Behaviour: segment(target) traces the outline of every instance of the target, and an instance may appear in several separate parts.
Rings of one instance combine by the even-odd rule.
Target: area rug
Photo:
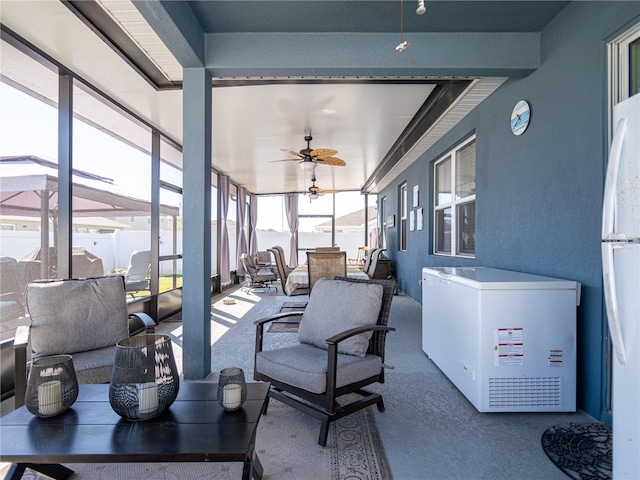
[[[277,333],[297,333],[299,326],[299,320],[295,320],[275,321],[270,323],[266,332]],[[304,311],[308,302],[284,302],[280,309],[280,313],[285,312],[289,312]]]
[[[318,446],[317,441],[320,429],[319,421],[277,401],[271,399],[267,414],[262,417],[257,431],[256,452],[264,468],[263,480],[390,480],[392,476],[376,427],[375,416],[370,407],[343,418],[331,425],[326,448]],[[77,480],[235,480],[242,477],[242,463],[133,463],[129,464],[65,464],[76,472],[72,477]],[[23,476],[23,480],[46,480],[28,469]],[[0,478],[5,477],[9,464],[2,464]]]
[[[306,307],[308,302],[304,301],[305,302],[285,302],[283,303],[281,309],[280,307],[280,312],[298,311],[303,311]]]
[[[554,464],[570,477],[576,480],[604,480],[612,478],[612,436],[611,429],[604,424],[596,423],[571,423],[563,425],[551,427],[543,434],[541,442],[544,451]]]
[[[270,322],[267,332],[274,333],[297,333],[299,326],[299,321],[292,321],[286,322],[282,321],[282,322],[275,321],[271,323]]]

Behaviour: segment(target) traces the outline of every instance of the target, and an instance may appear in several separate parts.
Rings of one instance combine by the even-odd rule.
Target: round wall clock
[[[525,100],[521,100],[516,103],[511,115],[511,120],[510,124],[512,133],[517,136],[523,134],[527,128],[530,120],[530,106]]]

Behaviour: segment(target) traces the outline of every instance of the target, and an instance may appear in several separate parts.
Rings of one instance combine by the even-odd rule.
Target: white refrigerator
[[[580,298],[580,285],[573,281],[484,267],[426,267],[422,269],[423,350],[479,412],[555,412],[576,410],[576,308]]]
[[[614,106],[614,136],[611,146],[607,170],[603,205],[602,244],[603,278],[606,308],[610,334],[614,350],[612,403],[613,419],[613,478],[640,480],[640,181],[640,93]]]

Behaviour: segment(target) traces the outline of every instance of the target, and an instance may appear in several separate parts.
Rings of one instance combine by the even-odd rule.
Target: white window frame
[[[615,105],[620,102],[629,98],[629,65],[630,61],[629,54],[629,45],[640,38],[640,22],[638,24],[626,31],[621,35],[609,42],[607,46],[608,52],[608,79],[610,113]]]
[[[433,254],[439,256],[469,258],[475,258],[476,254],[463,253],[459,252],[458,238],[459,232],[459,228],[457,211],[459,206],[468,203],[476,203],[476,196],[475,192],[462,198],[456,199],[456,161],[458,152],[466,147],[470,144],[476,141],[476,136],[473,135],[444,154],[434,162],[433,167],[434,178],[433,179],[433,191],[434,195],[433,200]],[[438,217],[437,212],[451,208],[451,252],[437,251]],[[449,202],[438,203],[437,172],[436,174],[437,166],[447,161],[451,161],[451,184],[450,188],[451,194],[451,198]]]

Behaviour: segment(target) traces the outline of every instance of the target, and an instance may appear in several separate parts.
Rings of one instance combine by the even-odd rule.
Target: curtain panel
[[[294,268],[298,265],[297,256],[298,258],[297,245],[297,234],[299,222],[298,215],[298,194],[287,194],[285,197],[285,208],[290,234],[290,253],[289,266]]]
[[[237,231],[236,240],[236,250],[238,257],[244,253],[248,253],[246,234],[245,224],[246,202],[246,188],[242,187],[238,187],[237,191],[236,214],[237,222],[236,233]],[[246,272],[242,262],[237,262],[237,275],[246,275]]]
[[[221,232],[220,259],[220,276],[221,284],[229,283],[230,279],[229,243],[227,223],[227,219],[229,200],[229,177],[225,175],[218,175],[218,184],[219,200],[221,207]]]
[[[257,204],[258,198],[254,195],[249,195],[250,206],[249,207],[249,252],[254,253],[258,251],[257,230],[257,219],[258,213]]]

